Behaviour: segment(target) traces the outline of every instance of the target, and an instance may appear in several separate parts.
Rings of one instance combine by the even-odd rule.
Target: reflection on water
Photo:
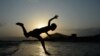
[[[46,54],[45,54],[43,49],[39,44],[39,56],[46,56]]]
[[[40,43],[40,42],[27,43],[23,43],[25,42],[21,43],[20,48],[20,50],[14,54],[12,55],[15,56],[47,56],[44,52],[44,51]]]
[[[14,54],[10,56],[100,56],[100,52],[99,48],[100,50],[100,44],[99,46],[100,43],[81,43],[67,42],[46,42],[46,47],[50,54],[51,52],[51,55],[46,55],[40,43],[41,42],[36,41],[32,42],[24,42],[20,43],[19,49],[14,53],[12,53]],[[11,50],[13,48],[14,50],[14,46],[12,46]],[[0,51],[2,49],[1,47]],[[10,50],[9,48],[8,50]]]

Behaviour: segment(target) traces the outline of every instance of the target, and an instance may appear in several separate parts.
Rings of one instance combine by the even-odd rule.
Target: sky
[[[21,22],[24,23],[25,27],[26,28],[28,32],[36,28],[39,28],[47,25],[49,19],[53,17],[55,14],[59,15],[59,18],[54,20],[53,22],[57,24],[57,29],[54,31],[52,32],[59,32],[63,34],[70,34],[75,32],[76,33],[73,29],[83,29],[96,28],[100,28],[100,22],[99,24],[100,18],[100,0],[0,0],[0,35],[1,39],[3,37],[16,37],[23,36],[23,34],[22,29],[18,26],[16,24],[17,22]]]

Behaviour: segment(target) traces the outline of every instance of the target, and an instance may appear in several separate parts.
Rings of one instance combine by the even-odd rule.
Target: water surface
[[[3,50],[3,47],[0,48],[1,51],[0,52],[1,52],[1,54],[2,54],[3,52],[2,52],[2,49],[3,51],[10,53],[11,51],[10,50],[14,50],[12,51],[13,52],[13,54],[11,54],[11,56],[100,56],[100,43],[89,43],[89,42],[80,42],[80,43],[77,43],[77,42],[50,42],[48,41],[46,42],[46,47],[49,53],[51,53],[51,55],[48,55],[44,53],[44,51],[43,48],[42,48],[41,43],[37,41],[33,41],[33,42],[21,42],[19,45],[16,45],[16,46],[11,46],[9,48],[6,48],[5,50]],[[13,51],[15,51],[14,53]],[[3,55],[0,55],[3,56]]]

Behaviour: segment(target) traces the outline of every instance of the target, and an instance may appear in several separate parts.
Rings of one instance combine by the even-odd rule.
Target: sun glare
[[[48,36],[44,33],[43,33],[39,35],[43,38],[46,38]]]
[[[37,23],[37,28],[39,28],[47,26],[47,25],[43,23],[39,23],[38,25]]]

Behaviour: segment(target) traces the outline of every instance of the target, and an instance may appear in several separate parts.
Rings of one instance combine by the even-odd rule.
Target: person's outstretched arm
[[[57,19],[58,17],[58,15],[56,15],[48,21],[48,26],[50,26],[50,24],[53,19]]]

